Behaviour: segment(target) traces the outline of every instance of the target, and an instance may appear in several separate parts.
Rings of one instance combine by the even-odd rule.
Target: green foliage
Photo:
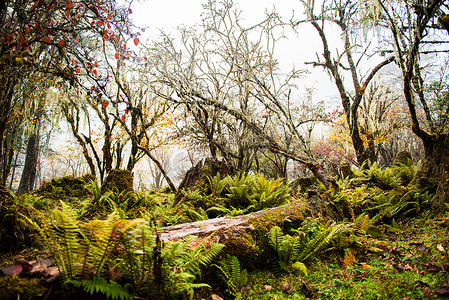
[[[228,293],[235,297],[241,294],[242,289],[246,286],[248,282],[248,278],[247,271],[241,268],[239,260],[236,256],[232,256],[228,254],[224,259],[220,260],[218,264],[213,265],[220,271],[218,274],[225,284],[226,284]]]
[[[322,228],[308,218],[300,229],[295,230],[295,236],[291,236],[287,234],[284,235],[280,227],[274,226],[269,233],[269,245],[276,251],[280,268],[284,271],[292,271],[292,265],[296,262],[303,262],[313,255],[314,255],[325,249],[329,246],[332,241],[341,234],[347,232],[352,225],[347,223],[343,223],[337,224],[330,221]]]
[[[256,174],[252,175],[243,175],[224,178],[228,183],[227,189],[228,193],[226,195],[225,201],[230,207],[243,209],[247,212],[257,211],[263,209],[277,206],[286,203],[291,197],[289,187],[285,185],[282,179],[266,179],[264,175],[260,174]]]
[[[398,163],[397,165],[392,167],[393,172],[396,177],[400,180],[401,184],[401,185],[406,186],[412,181],[417,173],[421,168],[422,164],[422,161],[419,161],[416,166],[411,163],[407,164],[402,163]]]
[[[123,287],[115,281],[109,280],[109,283],[104,277],[94,277],[90,280],[81,280],[83,281],[70,280],[66,281],[78,287],[82,287],[84,291],[92,295],[97,293],[105,295],[108,299],[117,300],[115,299],[128,300],[133,299],[133,297],[125,291]]]
[[[140,219],[129,221],[119,219],[116,214],[112,214],[105,220],[93,220],[86,223],[82,223],[76,219],[76,213],[67,205],[63,205],[64,211],[54,210],[53,215],[50,221],[42,220],[44,224],[40,225],[30,218],[26,218],[38,231],[46,247],[50,250],[64,280],[82,278],[88,278],[92,276],[99,276],[105,273],[114,263],[114,258],[113,251],[117,248],[119,236],[143,221]]]
[[[227,180],[222,180],[221,177],[220,173],[217,173],[217,175],[213,177],[207,177],[208,181],[207,189],[210,194],[216,197],[221,197],[223,193],[223,192],[227,186]]]
[[[164,272],[166,272],[168,282],[166,286],[168,293],[172,295],[188,293],[192,299],[194,288],[209,287],[209,285],[201,283],[195,283],[194,280],[200,276],[202,267],[209,266],[225,246],[222,244],[216,243],[212,243],[209,245],[209,249],[202,243],[194,249],[191,249],[190,244],[195,241],[196,237],[191,236],[179,241],[165,244],[162,253]]]

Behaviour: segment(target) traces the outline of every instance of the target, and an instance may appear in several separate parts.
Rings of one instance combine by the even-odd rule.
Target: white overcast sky
[[[207,3],[207,0],[141,0],[133,2],[132,9],[133,12],[131,16],[136,26],[147,28],[142,39],[143,41],[146,37],[157,36],[160,30],[170,32],[180,25],[193,25],[201,22],[201,14],[203,11],[203,4]],[[305,25],[299,29],[298,35],[294,35],[293,31],[287,32],[289,39],[285,40],[278,46],[276,51],[280,66],[288,71],[294,67],[297,69],[305,68],[304,61],[311,61],[316,60],[316,56],[315,52],[322,50],[322,45],[317,34],[310,25]],[[241,16],[245,21],[244,25],[253,25],[264,19],[266,9],[271,12],[273,9],[282,17],[287,19],[291,18],[294,12],[296,18],[300,16],[302,12],[300,0],[235,0],[234,3],[242,12]],[[303,81],[305,86],[309,87],[313,86],[317,89],[314,100],[324,100],[330,104],[334,105],[339,103],[335,86],[330,80],[328,75],[321,69],[313,69],[311,74]]]

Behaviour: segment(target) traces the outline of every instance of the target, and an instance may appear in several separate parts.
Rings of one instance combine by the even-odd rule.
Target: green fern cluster
[[[400,163],[391,167],[383,168],[379,167],[377,163],[374,163],[371,167],[367,169],[364,164],[359,168],[352,167],[353,172],[356,176],[356,178],[350,179],[349,182],[356,183],[372,183],[378,186],[383,189],[392,189],[396,188],[400,186],[407,186],[413,179],[418,171],[421,167],[421,161],[417,165]]]
[[[222,205],[216,205],[208,210],[208,212],[214,211],[214,214],[219,213],[229,215],[236,215],[277,206],[285,203],[291,198],[289,189],[282,179],[268,179],[262,174],[241,174],[243,175],[229,176],[221,180],[219,175],[209,179],[209,192],[217,198]]]
[[[239,260],[236,256],[232,256],[228,254],[226,257],[219,261],[219,263],[213,265],[220,271],[218,275],[223,281],[226,284],[228,293],[237,298],[241,293],[242,289],[247,285],[248,281],[248,275],[246,270],[241,268]]]
[[[51,220],[47,221],[42,219],[43,225],[38,225],[34,219],[26,218],[38,231],[44,242],[44,246],[48,247],[52,252],[52,256],[60,270],[63,280],[89,278],[96,276],[104,275],[114,264],[112,253],[116,250],[119,242],[119,237],[127,231],[138,224],[143,222],[143,218],[130,221],[120,219],[116,214],[112,214],[105,220],[94,220],[84,223],[77,220],[75,211],[66,204],[62,203],[63,210],[53,210],[53,214]]]
[[[352,224],[346,223],[331,223],[331,220],[322,228],[308,218],[300,229],[295,230],[295,235],[291,236],[283,233],[280,227],[276,226],[271,229],[269,233],[269,244],[276,252],[278,256],[278,262],[279,266],[282,271],[292,271],[294,267],[302,269],[304,267],[294,263],[303,262],[312,256],[327,248],[333,240],[341,234],[350,230]]]
[[[51,251],[53,260],[58,267],[62,278],[64,282],[72,283],[90,293],[102,293],[114,299],[128,299],[128,292],[120,288],[120,284],[113,281],[106,281],[106,276],[114,280],[122,278],[123,282],[131,283],[129,286],[133,293],[153,297],[157,291],[168,297],[176,295],[189,294],[192,298],[195,289],[210,286],[198,282],[203,267],[210,265],[223,248],[224,244],[210,243],[207,248],[203,242],[195,247],[190,246],[195,242],[196,237],[188,237],[180,241],[162,243],[155,227],[149,224],[155,224],[154,220],[150,222],[144,219],[124,220],[115,213],[110,214],[106,220],[77,221],[75,210],[63,203],[63,210],[54,210],[51,219],[40,224],[31,218],[26,218],[38,231],[46,247]]]
[[[210,243],[207,248],[204,243],[201,243],[194,248],[190,245],[195,244],[196,236],[190,236],[180,241],[161,243],[154,228],[147,223],[141,224],[124,236],[124,246],[127,250],[125,255],[120,259],[121,268],[126,279],[131,282],[136,292],[151,297],[158,297],[157,292],[169,297],[186,294],[192,297],[196,288],[200,288],[209,287],[209,285],[197,282],[201,275],[201,271],[204,267],[209,266],[222,250],[225,245],[217,243]]]

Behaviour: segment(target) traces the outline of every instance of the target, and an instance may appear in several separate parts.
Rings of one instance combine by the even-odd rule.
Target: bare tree
[[[205,8],[203,27],[184,29],[181,36],[181,47],[173,39],[166,35],[152,47],[156,51],[151,55],[157,67],[155,77],[159,78],[159,82],[170,89],[158,94],[184,109],[187,123],[191,120],[196,124],[195,132],[197,140],[207,143],[211,156],[218,155],[242,171],[248,171],[255,159],[257,152],[265,149],[305,164],[329,187],[329,179],[319,166],[310,159],[306,141],[298,128],[309,122],[311,118],[297,119],[293,109],[295,105],[291,91],[295,89],[294,81],[304,72],[295,70],[287,74],[281,74],[274,54],[274,50],[281,33],[276,14],[270,14],[260,23],[250,27],[243,27],[240,22],[240,12],[228,1],[222,2],[218,8],[216,1],[209,1]],[[292,136],[293,140],[281,140],[279,136]],[[300,151],[308,156],[304,157],[295,154]]]
[[[315,6],[319,3],[309,0],[301,0],[306,13],[305,19],[291,21],[292,26],[298,26],[305,23],[310,23],[314,28],[320,37],[323,47],[321,54],[316,61],[309,63],[315,67],[321,67],[328,71],[334,81],[337,88],[348,125],[352,143],[355,151],[358,163],[361,164],[367,160],[372,163],[377,161],[376,151],[372,146],[372,140],[365,144],[361,136],[358,114],[358,110],[366,90],[371,81],[378,72],[385,66],[394,61],[394,56],[391,56],[381,62],[376,64],[369,70],[362,68],[362,64],[366,63],[370,48],[370,43],[363,45],[362,40],[357,40],[357,36],[356,32],[361,30],[361,26],[358,14],[360,2],[351,0],[346,0],[340,1],[336,0],[324,1],[319,8]],[[342,43],[342,48],[335,51],[332,50],[329,44],[329,36],[328,27],[339,29]],[[350,80],[352,84],[347,84],[346,79]]]

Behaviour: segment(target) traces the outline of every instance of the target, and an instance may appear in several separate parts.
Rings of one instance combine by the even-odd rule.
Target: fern
[[[342,268],[344,268],[344,269],[351,266],[355,263],[357,263],[357,261],[355,256],[355,252],[354,252],[351,250],[350,250],[345,253],[342,263]]]
[[[289,235],[284,235],[281,229],[277,226],[272,228],[269,233],[269,243],[278,254],[280,267],[285,271],[290,271],[294,262],[302,262],[306,260],[311,256],[323,250],[337,237],[348,230],[353,225],[348,223],[332,224],[328,223],[325,229],[315,234],[311,237],[308,236],[308,230],[310,226],[308,223],[302,229],[297,231],[297,235],[292,237]]]
[[[116,282],[111,280],[107,281],[104,277],[94,277],[90,280],[84,280],[80,281],[72,280],[67,281],[77,287],[83,288],[84,291],[92,295],[98,293],[105,295],[108,299],[110,298],[114,300],[118,299],[125,300],[130,300],[134,298],[130,294],[126,292],[122,286]]]
[[[240,293],[243,287],[247,285],[248,279],[247,272],[245,269],[241,269],[240,263],[237,257],[228,254],[224,259],[220,260],[218,264],[213,265],[220,271],[218,275],[228,287],[228,291],[231,295],[236,296]]]
[[[168,282],[167,286],[169,293],[173,295],[187,292],[189,295],[193,296],[194,289],[202,287],[209,287],[209,285],[202,283],[195,283],[194,281],[201,273],[201,268],[210,265],[222,250],[224,246],[223,244],[215,243],[211,243],[208,250],[203,243],[202,243],[194,249],[190,249],[189,244],[198,238],[194,236],[190,236],[181,241],[167,243],[162,250],[162,255],[165,268],[171,270],[168,274]]]
[[[208,186],[209,192],[213,195],[217,197],[220,197],[225,189],[227,185],[227,181],[226,179],[222,180],[221,177],[220,173],[217,173],[217,175],[213,177],[208,176],[207,178],[208,182]]]

